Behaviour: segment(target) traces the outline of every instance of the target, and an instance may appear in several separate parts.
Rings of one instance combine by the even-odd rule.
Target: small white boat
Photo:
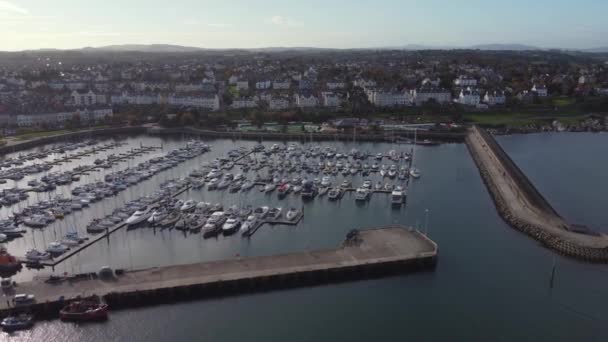
[[[265,218],[267,216],[270,209],[270,208],[266,206],[261,206],[263,207],[259,207],[254,210],[253,213],[255,215],[261,219]]]
[[[293,221],[299,216],[300,212],[300,210],[293,208],[291,208],[286,214],[286,219],[289,221]]]
[[[231,217],[226,220],[222,227],[222,231],[224,235],[228,235],[233,233],[237,231],[240,227],[241,225],[241,221],[239,218],[235,217]]]
[[[51,242],[47,248],[46,251],[52,254],[62,254],[66,252],[69,248],[59,242]]]
[[[264,192],[268,193],[274,191],[276,187],[276,184],[272,183],[270,183],[266,185],[263,189]]]
[[[257,222],[257,216],[255,215],[249,215],[246,220],[242,223],[241,228],[241,230],[246,231],[248,231],[254,228]]]
[[[421,174],[419,170],[415,168],[412,168],[410,171],[410,175],[415,179],[416,179],[420,178]]]
[[[282,213],[282,208],[280,207],[276,207],[278,208],[271,208],[268,212],[268,217],[271,219],[275,220],[279,219]]]
[[[323,196],[328,192],[329,188],[327,187],[321,187],[318,192],[318,196]]]

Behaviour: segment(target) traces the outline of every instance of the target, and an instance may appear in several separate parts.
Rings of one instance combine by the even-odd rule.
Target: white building
[[[246,80],[240,80],[236,82],[236,89],[239,90],[248,90],[249,88],[249,82]]]
[[[345,82],[341,81],[330,81],[326,83],[327,88],[330,90],[344,89],[346,86]]]
[[[545,85],[540,85],[534,84],[534,85],[531,90],[534,93],[538,96],[541,97],[547,97],[548,95],[548,91]]]
[[[71,95],[71,99],[72,105],[77,106],[88,106],[100,104],[106,104],[107,100],[105,94],[97,94],[90,90],[87,92],[82,92],[74,90]]]
[[[332,92],[323,92],[322,94],[323,106],[326,107],[330,107],[335,108],[340,106],[342,102],[342,101],[341,97],[337,94]]]
[[[193,107],[198,108],[208,109],[212,111],[216,111],[219,110],[219,98],[217,94],[209,95],[204,94],[198,95],[186,95],[172,94],[167,97],[167,104],[171,106]]]
[[[233,75],[229,77],[228,82],[229,85],[236,85],[238,81],[239,77],[235,75]]]
[[[438,88],[431,88],[425,87],[418,89],[414,90],[413,94],[416,105],[421,105],[431,99],[440,104],[444,104],[452,102],[452,95],[450,91],[446,89]]]
[[[272,87],[272,82],[269,80],[264,80],[260,81],[257,81],[255,85],[256,89],[260,90],[264,90],[269,89]]]
[[[130,94],[126,92],[121,93],[123,94],[113,95],[111,96],[110,100],[112,104],[120,104],[141,105],[145,105],[160,104],[160,96],[156,94],[148,93],[142,93]]]
[[[440,78],[433,79],[427,78],[425,78],[422,82],[422,87],[426,87],[437,88],[440,86],[441,80]]]
[[[202,86],[199,84],[176,84],[175,87],[175,92],[193,92],[200,91],[202,90]]]
[[[290,103],[288,98],[282,97],[272,97],[270,101],[269,102],[269,109],[272,110],[282,110],[286,109],[290,107]]]
[[[470,106],[478,106],[480,103],[480,95],[478,91],[470,88],[465,89],[461,90],[460,94],[457,100],[457,102],[463,105]]]
[[[478,83],[476,79],[464,76],[459,76],[458,78],[454,80],[454,85],[458,86],[459,87],[476,87]]]
[[[311,94],[295,94],[294,97],[296,106],[300,108],[311,107],[316,107],[320,104],[318,98]]]
[[[241,98],[234,99],[230,107],[233,109],[235,109],[256,108],[258,106],[256,97],[239,97]]]
[[[506,97],[504,91],[494,91],[492,92],[486,92],[483,102],[490,106],[498,105],[502,105],[506,104]]]
[[[368,99],[371,103],[378,107],[389,107],[408,106],[412,105],[412,95],[408,91],[404,90],[400,91],[392,90],[388,91],[382,90],[367,90]]]
[[[273,89],[278,90],[285,90],[289,89],[291,85],[291,81],[289,80],[275,80],[273,83]]]

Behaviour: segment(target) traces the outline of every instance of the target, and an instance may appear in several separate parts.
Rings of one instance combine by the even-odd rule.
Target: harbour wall
[[[100,129],[76,131],[76,132],[62,134],[38,138],[28,140],[21,142],[9,143],[1,147],[0,148],[0,155],[20,151],[38,146],[52,143],[61,142],[80,139],[90,137],[118,135],[133,134],[141,134],[147,132],[146,128],[141,126],[134,126],[132,127],[123,127]]]
[[[402,138],[414,139],[414,132],[386,132],[382,134],[349,134],[339,133],[335,134],[315,133],[290,133],[268,132],[246,132],[224,131],[218,131],[199,129],[190,127],[160,128],[148,128],[148,133],[153,134],[165,135],[186,134],[209,138],[224,138],[233,139],[258,140],[297,141],[346,141],[391,142],[395,139]],[[418,139],[428,139],[436,141],[451,142],[464,142],[466,133],[451,132],[425,131],[419,130],[417,134]]]
[[[35,294],[39,302],[23,308],[34,314],[37,319],[55,319],[66,302],[82,297],[96,295],[100,297],[114,310],[244,294],[377,278],[420,271],[431,270],[436,266],[438,251],[436,243],[416,230],[395,226],[361,231],[361,242],[352,244],[347,238],[340,248],[269,256],[249,257],[198,263],[198,264],[168,266],[128,272],[118,275],[115,279],[103,280],[92,274],[81,275],[74,279],[55,284],[46,284],[40,280],[18,284],[19,292]],[[21,309],[8,306],[0,302],[0,316],[4,317]]]
[[[479,170],[481,177],[489,192],[495,204],[498,213],[509,225],[535,239],[546,247],[554,250],[563,255],[588,262],[599,263],[608,263],[608,248],[592,246],[575,242],[559,234],[549,231],[538,225],[533,224],[524,218],[519,216],[513,209],[512,204],[503,197],[496,180],[478,155],[477,149],[473,148],[471,133],[466,137],[466,144],[473,159]],[[528,201],[537,207],[537,209],[547,214],[561,218],[525,175],[508,156],[491,135],[479,128],[475,127],[471,130],[478,130],[486,143],[495,153],[516,182],[519,189],[526,196]],[[588,236],[591,241],[593,236]],[[576,233],[566,232],[570,234]]]

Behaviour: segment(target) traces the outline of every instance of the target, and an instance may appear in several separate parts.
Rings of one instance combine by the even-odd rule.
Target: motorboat
[[[251,189],[255,184],[253,182],[249,181],[246,181],[242,183],[241,187],[241,191],[247,191]]]
[[[187,212],[193,210],[197,204],[197,202],[193,200],[188,200],[184,202],[184,203],[180,208],[181,211],[183,212]]]
[[[151,214],[144,209],[139,209],[141,210],[137,210],[124,222],[129,226],[134,226],[139,224],[145,221],[149,218]]]
[[[410,175],[415,179],[416,179],[420,178],[421,174],[419,170],[415,168],[412,168],[410,171]]]
[[[266,206],[262,206],[255,209],[254,208],[253,214],[257,216],[259,219],[263,219],[267,216],[270,209],[270,208]]]
[[[158,210],[155,210],[150,216],[147,220],[147,222],[153,225],[158,223],[165,219],[168,215],[168,213],[166,210],[162,209]]]
[[[273,183],[269,183],[265,185],[262,192],[269,193],[275,190],[276,186],[277,185]]]
[[[278,220],[280,217],[282,213],[282,208],[280,207],[275,207],[277,208],[273,208],[269,209],[268,214],[268,218],[274,220]]]
[[[280,186],[279,187],[277,191],[278,191],[278,198],[280,199],[284,198],[290,191],[291,189],[291,187],[289,183],[285,183]]]
[[[246,220],[242,223],[241,228],[242,230],[246,232],[249,231],[254,228],[256,224],[258,219],[256,215],[249,215]]]
[[[220,182],[218,178],[212,178],[209,182],[207,186],[207,189],[210,190],[214,190],[218,188],[218,183]]]
[[[27,260],[34,261],[48,260],[52,258],[52,255],[48,252],[41,252],[35,249],[31,249],[26,252],[25,256]]]
[[[22,313],[22,314],[15,316],[9,316],[3,319],[0,323],[0,325],[4,331],[10,332],[12,331],[23,330],[31,328],[34,324],[33,316],[29,314]]]
[[[181,213],[178,211],[174,211],[170,213],[165,218],[158,223],[159,227],[165,228],[174,226],[181,217]]]
[[[321,183],[321,187],[330,187],[331,185],[331,178],[326,176],[322,178]]]
[[[391,178],[395,178],[397,175],[397,171],[398,173],[397,167],[395,165],[391,165],[388,171],[388,177]]]
[[[342,189],[338,188],[333,188],[328,191],[328,199],[334,201],[342,198],[344,192]]]
[[[355,196],[355,200],[358,201],[367,201],[369,198],[370,194],[370,190],[366,188],[357,188],[356,191]]]
[[[320,196],[324,196],[328,191],[329,188],[327,187],[321,187],[318,191],[318,195]]]
[[[293,193],[295,194],[299,194],[302,190],[302,186],[298,185],[295,185],[293,188]]]
[[[344,179],[340,186],[341,188],[346,189],[350,188],[351,186],[351,182],[349,180],[345,179]]]
[[[61,243],[56,241],[57,242],[51,242],[47,248],[46,251],[52,254],[53,255],[59,255],[65,253],[69,248]]]
[[[295,208],[291,208],[287,211],[286,215],[286,219],[289,221],[293,221],[300,215],[301,211]]]
[[[303,184],[303,188],[301,194],[302,199],[304,200],[308,200],[312,199],[317,195],[318,191],[316,187],[315,187],[313,183],[308,181]]]
[[[108,305],[104,303],[98,303],[84,300],[86,301],[75,301],[62,308],[59,313],[61,321],[81,322],[86,321],[102,321],[108,319]]]
[[[399,189],[395,189],[391,194],[391,204],[395,206],[401,206],[405,199],[405,192]]]
[[[241,220],[237,217],[229,217],[225,222],[222,227],[222,233],[225,235],[229,235],[235,233],[240,228],[241,224]]]

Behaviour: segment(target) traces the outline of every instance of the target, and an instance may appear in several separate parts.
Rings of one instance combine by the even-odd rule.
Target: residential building
[[[504,91],[494,91],[492,92],[486,92],[483,102],[490,106],[498,105],[502,105],[506,104],[506,97]]]
[[[461,90],[460,94],[457,100],[456,101],[461,104],[463,105],[470,106],[478,106],[480,103],[480,92],[475,89],[468,88],[466,89]]]
[[[202,88],[201,84],[176,84],[174,88],[176,93],[185,92],[193,92],[200,91],[203,89]]]
[[[312,107],[316,107],[320,104],[318,98],[311,94],[295,94],[294,97],[295,101],[295,105],[300,108]]]
[[[249,88],[249,82],[246,80],[240,80],[236,82],[236,89],[239,90],[248,90]]]
[[[346,87],[346,83],[342,81],[330,81],[326,83],[327,89],[332,90],[344,89]]]
[[[285,90],[290,89],[291,83],[292,82],[288,79],[286,80],[274,80],[273,85],[273,89],[278,90]]]
[[[87,92],[85,92],[74,90],[71,95],[71,104],[75,106],[88,106],[100,104],[106,104],[106,94],[97,94],[90,90]]]
[[[255,85],[256,89],[260,90],[264,90],[269,89],[272,87],[272,82],[269,80],[260,80],[262,81],[257,81]]]
[[[241,98],[234,99],[230,107],[234,109],[256,108],[258,106],[257,101],[258,101],[257,97],[239,97]]]
[[[531,90],[534,93],[539,97],[547,97],[548,95],[548,90],[546,86],[544,85],[538,84],[534,84],[534,85]]]
[[[290,106],[290,102],[288,98],[284,97],[272,97],[269,102],[269,109],[272,110],[281,110],[288,109]]]
[[[470,77],[462,76],[463,75],[460,76],[454,80],[454,85],[465,88],[466,87],[475,87],[478,85],[478,81],[475,79]]]
[[[391,107],[408,106],[412,105],[412,95],[406,90],[368,90],[367,93],[369,101],[373,104],[378,107]]]
[[[179,94],[172,94],[167,97],[167,104],[171,106],[192,107],[206,109],[213,111],[219,110],[219,97],[215,94],[197,94],[199,95],[191,94],[187,95]]]
[[[424,88],[415,89],[413,93],[414,99],[416,105],[421,105],[431,99],[440,104],[444,104],[452,102],[452,95],[450,91],[446,89],[440,88],[426,87],[422,87]]]
[[[342,97],[339,95],[333,92],[323,92],[322,95],[323,106],[325,107],[329,107],[336,108],[340,106],[342,102]]]

